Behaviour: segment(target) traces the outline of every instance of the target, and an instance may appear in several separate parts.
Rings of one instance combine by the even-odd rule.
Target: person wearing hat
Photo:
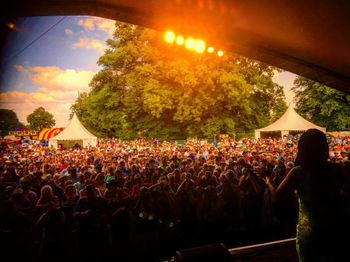
[[[26,199],[30,202],[32,207],[35,207],[38,198],[36,193],[30,189],[31,187],[31,179],[29,176],[25,176],[21,178],[20,178],[19,182],[21,187],[22,187],[23,191],[23,193]]]

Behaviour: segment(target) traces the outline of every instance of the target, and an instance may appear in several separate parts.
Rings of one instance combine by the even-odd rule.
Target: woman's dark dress
[[[344,239],[349,237],[345,234],[347,226],[345,222],[345,216],[340,195],[341,188],[343,184],[343,176],[339,165],[327,163],[322,166],[314,167],[311,172],[296,166],[295,171],[300,179],[297,187],[299,202],[299,216],[297,230],[297,249],[300,261],[344,261],[345,256],[349,256],[345,251],[348,240]],[[347,247],[350,252],[350,245]]]

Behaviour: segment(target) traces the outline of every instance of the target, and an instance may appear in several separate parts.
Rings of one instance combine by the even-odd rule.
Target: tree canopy
[[[12,131],[16,129],[17,128],[23,128],[24,126],[18,119],[18,118],[16,114],[13,110],[4,109],[0,109],[0,130],[4,133],[2,134],[6,134],[9,132],[7,131]]]
[[[35,109],[33,113],[29,114],[27,117],[27,121],[29,124],[29,128],[35,130],[39,131],[43,129],[44,128],[50,128],[54,126],[55,125],[55,121],[53,115],[45,110],[43,107],[38,107],[40,108]]]
[[[190,52],[179,46],[165,44],[160,33],[155,31],[124,23],[116,22],[116,29],[112,39],[107,40],[108,48],[100,58],[98,63],[102,68],[94,77],[90,83],[91,91],[80,95],[72,106],[72,112],[76,112],[83,123],[97,134],[101,136],[113,136],[123,138],[135,138],[140,131],[147,130],[148,136],[162,138],[180,138],[189,136],[208,137],[218,134],[228,134],[251,131],[255,128],[263,126],[269,123],[273,117],[280,116],[286,108],[283,88],[272,81],[275,68],[262,63],[232,54],[227,53],[223,58],[208,54],[198,54]]]
[[[303,116],[316,124],[327,128],[327,131],[341,131],[350,128],[350,96],[344,93],[303,77],[297,77],[294,82],[294,87],[291,89],[295,92],[296,110]]]

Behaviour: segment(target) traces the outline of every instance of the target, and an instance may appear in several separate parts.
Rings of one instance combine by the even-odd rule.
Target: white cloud
[[[16,69],[19,71],[24,73],[32,82],[40,85],[37,91],[29,93],[17,91],[4,92],[0,93],[0,108],[13,109],[16,113],[20,120],[25,123],[26,121],[26,116],[34,111],[38,107],[43,106],[48,111],[54,115],[56,122],[56,126],[61,127],[65,127],[69,118],[70,108],[71,105],[75,100],[79,92],[85,92],[90,90],[88,86],[95,72],[83,70],[80,71],[71,69],[63,70],[57,67],[25,67],[17,64]]]
[[[115,21],[98,17],[89,17],[87,18],[82,18],[78,20],[78,25],[83,26],[86,31],[90,31],[99,30],[106,32],[109,36],[110,38],[113,34],[115,29]]]
[[[66,30],[65,28],[65,34],[69,36],[74,34],[74,33],[71,29],[67,28]]]
[[[100,52],[102,52],[106,49],[106,45],[101,41],[97,39],[88,38],[84,37],[86,38],[80,38],[79,41],[73,44],[76,47],[82,48],[95,49]]]

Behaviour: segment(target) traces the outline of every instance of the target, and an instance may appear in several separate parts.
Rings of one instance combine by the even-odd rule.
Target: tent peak
[[[82,143],[83,148],[84,147],[89,145],[92,146],[96,146],[97,144],[97,137],[90,133],[83,125],[80,121],[76,113],[74,113],[73,116],[67,126],[61,133],[56,136],[52,138],[50,138],[49,143],[56,148],[58,147],[58,142],[61,141],[74,141],[71,143]]]
[[[292,102],[291,101],[288,105],[287,110],[295,110],[295,108]]]
[[[55,138],[55,140],[67,140],[96,139],[96,136],[95,136],[88,131],[80,121],[76,113],[75,115],[75,112],[72,118],[65,129],[58,135]]]
[[[321,127],[316,125],[305,119],[296,112],[292,104],[289,104],[288,108],[287,109],[283,115],[277,120],[273,123],[263,128],[255,130],[256,136],[256,137],[260,137],[260,132],[274,132],[279,131],[284,133],[285,134],[290,132],[288,131],[306,131],[306,130],[311,128],[315,128],[324,132],[326,131],[326,128]]]

